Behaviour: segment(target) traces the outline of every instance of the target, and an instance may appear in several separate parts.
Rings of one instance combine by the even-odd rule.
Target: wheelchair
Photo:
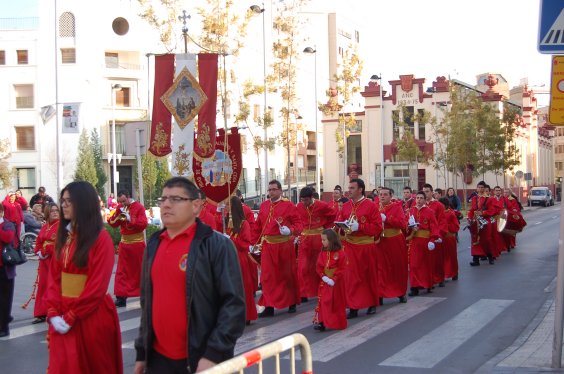
[[[21,235],[20,240],[20,247],[26,255],[33,255],[36,253],[34,252],[36,241],[38,234],[34,232],[26,232]]]

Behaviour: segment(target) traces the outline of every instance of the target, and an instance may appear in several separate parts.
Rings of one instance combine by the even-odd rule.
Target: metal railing
[[[258,374],[263,374],[263,361],[268,358],[275,357],[275,374],[280,374],[280,354],[285,351],[290,350],[290,363],[291,373],[295,374],[295,347],[299,346],[300,349],[302,374],[313,374],[312,363],[312,357],[310,345],[303,334],[295,333],[235,357],[202,372],[206,374],[215,374],[244,373],[244,369],[256,365],[258,366]]]

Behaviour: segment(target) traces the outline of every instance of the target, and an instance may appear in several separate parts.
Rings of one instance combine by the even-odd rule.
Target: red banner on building
[[[161,96],[172,86],[175,73],[175,54],[167,54],[155,57],[155,68],[154,91],[153,108],[151,128],[149,143],[149,151],[154,155],[158,157],[165,156],[172,152],[171,145],[171,114],[161,100]]]
[[[215,140],[215,148],[210,158],[200,159],[196,157],[193,158],[193,165],[194,179],[197,186],[205,192],[207,198],[211,200],[217,204],[227,199],[237,189],[242,169],[242,161],[240,141],[240,137],[236,127],[232,127],[227,138],[227,147],[225,147],[225,133],[223,129],[218,130],[219,134]]]
[[[198,55],[198,76],[199,84],[208,99],[201,107],[198,114],[196,137],[194,141],[194,153],[197,157],[204,158],[212,157],[215,150],[216,116],[217,100],[218,56],[219,55],[202,53]]]

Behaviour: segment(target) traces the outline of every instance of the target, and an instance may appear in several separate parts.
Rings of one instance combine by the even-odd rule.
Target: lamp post
[[[268,131],[266,123],[267,99],[266,74],[266,52],[265,29],[265,10],[263,2],[262,7],[257,5],[252,5],[250,8],[251,11],[256,14],[262,14],[263,52],[263,98],[264,102],[263,113],[263,126],[264,134],[263,132],[264,152],[264,180],[261,186],[264,185],[264,198],[266,201],[266,197],[268,185],[268,150],[267,145],[268,135]]]
[[[381,147],[380,151],[381,155],[380,181],[382,187],[385,187],[385,183],[384,156],[384,119],[383,90],[382,85],[383,81],[382,78],[382,74],[378,75],[372,75],[370,80],[374,82],[380,80],[379,90],[381,102],[380,112],[381,116],[380,120],[381,122],[380,128],[381,132],[380,137],[381,135]]]
[[[316,149],[317,147],[316,154],[316,190],[321,196],[320,185],[320,176],[319,153],[319,146],[318,123],[318,119],[317,96],[317,53],[316,46],[312,47],[307,47],[302,51],[305,53],[314,55],[314,87],[315,93],[314,91],[315,107],[315,129]]]
[[[112,87],[112,149],[113,171],[113,192],[116,199],[117,199],[117,161],[116,140],[116,131],[115,116],[116,96],[116,92],[121,90],[122,88],[120,84],[113,84]]]

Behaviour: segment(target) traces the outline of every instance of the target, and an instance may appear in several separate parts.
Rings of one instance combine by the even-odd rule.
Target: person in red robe
[[[11,222],[15,224],[16,230],[16,237],[19,244],[19,239],[21,235],[22,226],[23,220],[23,213],[22,209],[20,205],[16,200],[16,195],[14,192],[10,191],[1,204],[4,206],[4,219]]]
[[[435,217],[435,213],[426,205],[426,194],[422,191],[417,193],[416,198],[416,205],[409,210],[408,231],[409,251],[410,291],[409,296],[415,296],[419,295],[419,289],[427,289],[427,293],[431,293],[434,282],[433,276],[435,267],[434,258],[431,252],[436,249],[436,242],[440,237],[439,228]]]
[[[444,268],[444,252],[443,239],[447,233],[447,227],[444,215],[444,206],[435,197],[441,194],[443,190],[437,189],[441,193],[434,192],[432,186],[429,184],[424,184],[422,190],[425,194],[426,198],[426,205],[434,212],[439,230],[439,237],[435,243],[435,248],[432,252],[434,267],[433,275],[434,283],[441,287],[445,286],[444,279],[445,281]]]
[[[270,317],[274,315],[274,308],[280,309],[288,307],[288,313],[296,313],[296,304],[300,302],[297,275],[296,256],[293,235],[299,235],[302,229],[302,224],[295,207],[290,201],[282,197],[282,190],[280,182],[276,180],[269,181],[268,192],[270,198],[261,204],[256,223],[253,229],[253,244],[262,244],[261,259],[261,274],[262,294],[257,304],[265,307],[258,317]]]
[[[415,195],[414,195],[412,190],[410,186],[405,186],[403,190],[403,195],[402,206],[406,216],[411,208],[411,207],[415,205]]]
[[[378,208],[373,201],[368,199],[364,196],[365,186],[363,179],[354,178],[349,183],[350,200],[344,204],[338,218],[338,222],[347,222],[344,239],[344,249],[349,263],[345,275],[347,298],[347,305],[349,309],[348,319],[357,318],[359,309],[368,308],[367,314],[374,314],[379,303],[378,280],[378,262],[375,237],[380,237],[382,230],[382,219]]]
[[[223,232],[223,224],[221,221],[221,215],[218,214],[216,206],[208,203],[205,193],[201,190],[199,190],[200,199],[202,200],[202,205],[200,210],[198,214],[198,218],[204,223],[209,226],[214,230],[221,232]]]
[[[335,213],[336,214],[335,219],[337,219],[337,215],[338,215],[342,207],[342,202],[340,202],[343,197],[342,187],[340,185],[336,185],[333,191],[332,198],[331,202],[329,204],[331,208]]]
[[[29,204],[23,195],[21,189],[20,191],[19,189],[15,191],[16,198],[16,202],[19,204],[23,211],[27,210],[29,206]]]
[[[98,195],[93,186],[87,182],[80,181],[68,184],[61,192],[60,198],[62,213],[56,237],[55,251],[51,263],[46,300],[49,326],[48,337],[49,362],[47,371],[51,374],[76,373],[122,373],[123,369],[120,326],[116,308],[111,297],[107,292],[114,265],[114,249],[112,240],[99,217]]]
[[[502,252],[506,252],[508,248],[502,234],[498,229],[498,220],[501,214],[506,207],[506,202],[504,197],[500,186],[496,186],[494,189],[494,194],[491,198],[495,207],[496,211],[491,221],[492,227],[491,231],[494,243],[495,249],[493,254],[494,258],[498,258]]]
[[[321,233],[323,229],[333,225],[335,212],[327,203],[313,198],[314,190],[310,187],[304,187],[300,192],[300,201],[296,207],[303,229],[299,237],[298,250],[298,278],[301,300],[303,302],[307,302],[309,297],[315,297],[318,292],[320,278],[316,269],[316,265],[322,245],[321,242]]]
[[[457,246],[457,240],[456,236],[460,228],[460,224],[455,212],[452,207],[451,202],[447,197],[442,197],[438,200],[445,208],[444,216],[448,233],[443,237],[444,259],[444,276],[453,280],[458,280],[458,269]]]
[[[379,287],[379,293],[381,298],[398,298],[401,303],[407,302],[406,294],[408,281],[408,261],[407,248],[405,238],[403,231],[407,224],[407,219],[404,213],[401,201],[392,201],[393,195],[390,189],[386,187],[382,187],[379,192],[380,208],[381,217],[383,222],[383,231],[377,243]]]
[[[120,227],[121,239],[118,248],[118,261],[115,278],[114,288],[115,302],[117,307],[125,307],[127,298],[130,297],[135,297],[140,295],[140,284],[143,254],[145,247],[144,231],[148,224],[144,206],[139,202],[133,200],[127,190],[120,190],[117,195],[118,197],[118,205],[114,212],[110,215],[107,221],[114,228]]]
[[[49,276],[49,270],[52,257],[54,253],[55,241],[59,223],[59,207],[54,203],[46,203],[45,210],[44,208],[46,225],[43,225],[37,237],[34,251],[37,255],[39,259],[37,281],[37,288],[35,297],[34,314],[35,319],[32,322],[32,324],[40,323],[46,321],[47,311],[47,306],[45,301],[45,297]]]
[[[526,225],[526,221],[525,221],[521,212],[522,210],[522,206],[515,195],[514,195],[510,189],[506,189],[504,192],[504,196],[505,206],[508,212],[508,221],[514,222],[512,228],[520,232]],[[514,235],[503,233],[503,237],[509,252],[516,247],[516,235]]]
[[[467,217],[471,232],[471,254],[474,260],[469,264],[472,266],[480,266],[480,257],[487,257],[491,265],[494,265],[494,260],[492,246],[491,219],[495,214],[496,209],[489,196],[485,194],[486,182],[480,181],[477,185],[477,195],[472,197],[471,204]]]
[[[2,256],[0,256],[0,337],[5,337],[10,334],[9,327],[10,322],[12,321],[11,312],[13,301],[16,272],[14,265],[3,264]],[[4,205],[0,205],[0,251],[8,244],[16,245],[17,241],[16,232],[16,228],[13,222],[4,219]]]
[[[338,235],[333,229],[324,229],[321,234],[321,238],[323,249],[319,254],[316,264],[316,270],[321,280],[318,287],[318,302],[315,310],[314,319],[314,330],[323,331],[327,328],[339,330],[347,328],[346,307],[345,272],[347,264],[347,259]]]
[[[256,222],[255,214],[249,206],[244,203],[244,199],[241,191],[238,188],[236,191],[236,195],[241,201],[245,218],[248,223],[250,227],[251,233]],[[253,288],[253,292],[258,291],[258,265],[255,259],[254,260],[249,254],[247,257],[248,266],[251,273],[251,276]]]
[[[251,265],[248,260],[249,254],[249,247],[251,244],[251,231],[249,223],[246,221],[241,200],[236,196],[232,196],[230,200],[230,212],[226,219],[227,234],[233,242],[237,250],[245,294],[246,312],[246,321],[247,325],[258,317],[254,298],[254,289]]]

